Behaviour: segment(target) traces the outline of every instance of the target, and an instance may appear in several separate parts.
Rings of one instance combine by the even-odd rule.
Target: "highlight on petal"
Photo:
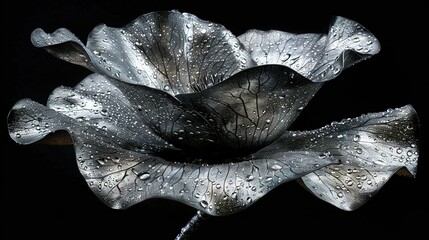
[[[175,113],[182,110],[172,97],[164,92],[142,86],[134,86],[95,74],[84,80],[74,89],[61,87],[54,91],[48,102],[48,108],[28,99],[21,100],[12,108],[8,119],[10,136],[18,143],[27,144],[39,140],[51,132],[59,130],[67,130],[73,138],[78,166],[89,186],[100,199],[112,208],[126,208],[149,198],[164,198],[176,200],[212,215],[226,215],[243,210],[280,184],[301,177],[322,167],[339,162],[333,158],[319,158],[317,152],[302,150],[249,155],[235,163],[207,164],[181,163],[176,161],[180,154],[167,154],[179,150],[163,137],[164,129],[170,130],[186,128],[188,121],[179,121]],[[144,107],[135,106],[140,97],[148,100]],[[146,116],[145,111],[149,111],[156,120],[160,125],[153,124],[151,116]],[[195,116],[184,111],[184,118],[190,118],[196,122]],[[167,113],[174,118],[162,119]],[[200,126],[196,131],[204,129]],[[162,124],[163,120],[170,122]]]
[[[92,64],[92,60],[95,60],[93,55],[88,51],[86,51],[84,45],[75,35],[65,28],[61,28],[50,34],[45,33],[42,29],[38,28],[32,32],[31,36],[31,40],[34,46],[42,48],[43,46],[50,53],[56,57],[71,63],[79,65],[87,68],[93,71],[95,71],[94,65]]]
[[[202,20],[192,14],[170,11],[168,12],[154,12],[143,15],[122,28],[115,28],[99,25],[89,35],[87,45],[83,45],[72,33],[65,29],[60,29],[51,34],[46,33],[40,29],[36,29],[32,35],[32,41],[35,46],[43,48],[57,57],[72,63],[80,65],[104,75],[130,83],[148,86],[174,94],[195,92],[204,89],[229,77],[241,70],[255,65],[250,56],[236,37],[221,25]]]
[[[320,153],[320,158],[333,158],[339,160],[341,164],[328,166],[315,171],[302,177],[303,182],[312,193],[319,198],[332,204],[344,210],[354,210],[370,199],[387,181],[394,173],[402,168],[406,168],[411,175],[415,176],[417,167],[418,152],[419,126],[417,116],[411,105],[379,113],[368,114],[354,119],[349,119],[334,123],[318,130],[302,132],[288,132],[276,143],[268,147],[270,148],[294,150],[303,149]]]
[[[176,97],[189,107],[196,110],[205,117],[217,132],[219,137],[224,145],[223,152],[253,152],[273,142],[283,134],[322,85],[308,80],[289,68],[281,65],[265,65],[243,70],[230,78],[206,90],[191,94],[176,95]]]
[[[332,79],[339,75],[343,70],[358,62],[378,53],[380,49],[380,45],[377,39],[366,29],[358,23],[343,17],[337,17],[330,29],[328,34],[295,34],[274,30],[268,31],[250,30],[238,37],[241,42],[250,53],[253,59],[258,65],[271,64],[281,64],[289,67],[306,77],[315,82],[324,82]]]

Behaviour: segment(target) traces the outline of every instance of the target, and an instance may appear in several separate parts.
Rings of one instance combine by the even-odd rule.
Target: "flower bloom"
[[[166,198],[182,202],[210,215],[227,215],[243,210],[280,184],[300,178],[309,191],[319,198],[345,210],[353,210],[365,203],[398,170],[403,168],[415,176],[417,166],[419,125],[416,113],[411,105],[340,121],[313,131],[287,131],[289,127],[325,81],[335,78],[346,68],[377,53],[380,48],[378,41],[368,30],[351,20],[338,16],[327,34],[295,34],[278,31],[251,30],[237,37],[221,25],[202,20],[191,14],[171,11],[145,14],[122,28],[111,28],[104,25],[97,26],[90,34],[86,46],[66,29],[59,29],[50,35],[37,28],[32,35],[33,44],[66,61],[86,67],[94,72],[73,88],[61,86],[52,92],[46,107],[28,99],[19,100],[13,107],[8,118],[10,136],[19,144],[31,144],[59,130],[66,130],[72,137],[79,169],[91,189],[104,203],[113,208],[126,208],[149,198]]]

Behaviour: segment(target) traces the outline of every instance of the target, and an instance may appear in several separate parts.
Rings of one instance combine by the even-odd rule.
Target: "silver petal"
[[[344,120],[330,125],[317,130],[305,132],[288,132],[277,143],[267,147],[271,150],[284,148],[291,150],[305,149],[311,151],[319,152],[321,158],[334,158],[342,163],[322,168],[302,177],[304,184],[319,198],[345,210],[354,210],[370,199],[386,182],[394,173],[402,168],[406,168],[411,175],[415,176],[417,168],[418,151],[419,127],[417,116],[413,108],[408,105],[404,107],[379,113],[368,114],[357,118]]]
[[[135,204],[150,198],[165,198],[179,201],[211,215],[228,215],[245,209],[280,184],[297,178],[330,164],[339,162],[332,158],[319,158],[312,151],[294,151],[260,156],[256,154],[236,163],[207,165],[179,163],[162,159],[157,152],[151,148],[141,150],[125,139],[117,139],[117,135],[111,136],[112,132],[104,131],[93,125],[74,117],[72,109],[67,115],[62,109],[58,112],[27,99],[23,99],[17,103],[11,111],[9,117],[9,129],[11,137],[18,143],[27,144],[42,138],[52,131],[61,130],[67,130],[73,138],[79,170],[92,190],[104,203],[113,208],[127,208]],[[41,130],[40,126],[47,126]]]
[[[241,151],[253,152],[273,142],[280,137],[293,122],[314,95],[318,91],[322,84],[310,81],[289,68],[281,65],[265,65],[244,70],[219,84],[200,92],[189,94],[177,95],[176,97],[189,107],[199,112],[213,127],[224,145],[223,152],[228,151],[234,152]]]
[[[360,61],[370,57],[380,51],[380,45],[377,39],[369,31],[359,24],[351,20],[341,17],[337,17],[330,29],[328,34],[295,34],[273,30],[269,31],[251,30],[238,37],[258,65],[271,64],[281,64],[289,67],[306,77],[315,82],[324,82],[332,79],[339,75],[341,71]]]
[[[66,61],[86,67],[101,74],[127,82],[156,88],[173,94],[190,93],[204,89],[210,84],[220,82],[241,70],[255,65],[250,56],[236,37],[221,25],[202,20],[192,14],[171,11],[167,12],[154,12],[143,15],[122,28],[113,28],[102,25],[97,26],[89,35],[86,47],[68,29],[60,29],[51,34],[47,34],[41,29],[36,29],[32,34],[32,42],[37,47],[45,48],[50,53]]]

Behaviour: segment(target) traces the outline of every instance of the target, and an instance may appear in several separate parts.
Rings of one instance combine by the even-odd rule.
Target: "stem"
[[[198,211],[181,230],[179,234],[176,236],[175,240],[185,240],[189,239],[189,238],[193,232],[195,232],[202,222],[204,220],[208,218],[210,216],[200,211]]]

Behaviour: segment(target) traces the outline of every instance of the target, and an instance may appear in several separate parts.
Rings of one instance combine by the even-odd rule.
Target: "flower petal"
[[[177,95],[176,97],[191,108],[200,112],[214,127],[225,146],[224,151],[232,150],[232,152],[243,151],[252,152],[273,142],[283,134],[318,90],[322,84],[312,82],[287,67],[279,65],[266,65],[247,69],[238,73],[227,80],[201,92],[191,94]]]
[[[226,215],[243,210],[262,197],[271,190],[282,183],[295,179],[332,163],[338,163],[336,159],[328,158],[320,159],[312,151],[293,151],[278,155],[271,155],[272,159],[265,156],[251,156],[245,161],[228,164],[204,165],[172,162],[167,161],[159,157],[158,152],[152,148],[144,149],[135,148],[127,139],[120,139],[111,132],[102,130],[93,124],[78,120],[73,115],[67,116],[62,109],[53,110],[27,99],[18,102],[11,111],[9,117],[9,129],[11,137],[18,143],[28,144],[41,138],[51,131],[62,130],[67,130],[72,136],[74,143],[79,170],[92,190],[104,203],[113,208],[127,208],[149,198],[166,198],[181,202],[211,215]],[[50,126],[45,130],[40,130],[39,126]]]
[[[395,172],[402,168],[406,168],[413,176],[417,173],[419,126],[417,116],[413,108],[409,105],[404,107],[379,113],[368,114],[357,118],[344,120],[338,123],[334,123],[321,129],[307,132],[289,132],[278,142],[269,148],[296,150],[304,148],[310,151],[318,151],[321,158],[331,157],[340,160],[342,164],[329,166],[313,172],[303,177],[304,184],[319,198],[345,210],[354,210],[370,199],[386,182]]]
[[[62,59],[88,68],[99,73],[130,83],[143,85],[162,90],[174,94],[195,92],[204,89],[209,85],[222,81],[240,70],[256,65],[235,36],[221,25],[202,20],[191,14],[174,11],[168,12],[154,12],[143,15],[122,28],[113,28],[102,25],[97,26],[88,37],[88,42],[86,47],[71,33],[65,29],[60,29],[50,35],[37,28],[32,35],[32,41],[35,46],[44,48],[49,52]]]
[[[275,30],[267,31],[251,30],[238,37],[239,39],[250,53],[252,57],[258,65],[271,64],[281,64],[289,67],[306,77],[315,82],[324,82],[332,79],[339,75],[341,71],[360,61],[365,59],[379,52],[380,48],[379,42],[369,31],[359,24],[351,20],[341,17],[337,17],[330,29],[328,34],[294,34]]]
[[[50,34],[45,33],[42,29],[38,28],[32,32],[31,36],[31,40],[34,46],[39,47],[46,47],[45,49],[54,56],[59,58],[65,61],[85,67],[93,71],[95,71],[94,65],[91,63],[96,60],[91,52],[87,51],[84,45],[75,35],[65,28],[61,28]]]

